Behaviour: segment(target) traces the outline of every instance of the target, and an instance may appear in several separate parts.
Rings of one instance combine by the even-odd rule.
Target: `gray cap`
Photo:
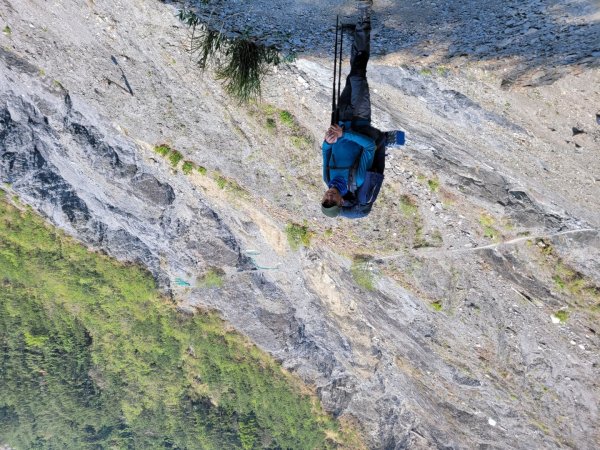
[[[325,215],[332,218],[337,217],[340,213],[341,208],[337,205],[332,206],[328,208],[321,205],[321,209],[324,215]]]

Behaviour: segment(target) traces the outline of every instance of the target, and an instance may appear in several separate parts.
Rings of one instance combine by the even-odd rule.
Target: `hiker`
[[[367,65],[370,54],[370,34],[371,30],[370,15],[372,1],[359,1],[360,18],[354,30],[354,39],[351,51],[351,69],[337,105],[339,117],[338,123],[333,123],[326,133],[322,147],[323,161],[323,178],[328,187],[321,201],[322,212],[329,217],[359,218],[368,215],[381,187],[384,178],[386,134],[371,126],[371,108],[369,88],[366,76]]]

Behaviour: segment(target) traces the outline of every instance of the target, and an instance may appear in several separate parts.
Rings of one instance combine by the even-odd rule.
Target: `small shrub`
[[[3,30],[3,33],[9,36],[12,34],[12,30],[11,30],[10,26],[6,25]]]
[[[432,74],[432,70],[428,68],[424,68],[419,71],[420,74],[424,76],[431,76]]]
[[[207,171],[207,169],[203,166],[198,166],[197,168],[198,172],[202,175],[206,175]]]
[[[280,111],[279,116],[280,119],[283,124],[289,127],[293,127],[295,124],[295,120],[293,115],[289,112],[285,110],[281,110],[283,111]]]
[[[160,144],[162,145],[155,146],[154,150],[156,150],[154,151],[162,156],[165,156],[170,153],[171,149],[168,145],[164,144]]]
[[[436,311],[441,311],[443,307],[441,301],[437,300],[439,301],[435,301],[430,304],[432,308]]]
[[[266,121],[266,126],[267,130],[271,132],[275,131],[276,127],[276,123],[274,119],[272,118],[267,118]]]
[[[198,279],[198,286],[206,288],[221,288],[224,283],[224,277],[225,273],[221,269],[215,268],[210,268],[203,276]]]
[[[169,158],[170,164],[174,167],[176,167],[183,158],[183,156],[180,152],[176,150],[172,150],[170,156],[169,154]]]
[[[554,316],[558,319],[559,319],[561,323],[565,323],[567,320],[569,316],[569,312],[566,310],[560,310],[556,312],[555,311]]]
[[[187,175],[191,174],[194,168],[194,164],[190,161],[185,161],[182,166],[182,172]]]
[[[313,232],[310,231],[307,225],[301,225],[294,223],[289,223],[286,227],[286,233],[289,245],[294,251],[298,249],[302,246],[309,247]]]

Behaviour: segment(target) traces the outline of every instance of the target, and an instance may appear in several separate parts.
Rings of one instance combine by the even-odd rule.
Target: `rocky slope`
[[[473,2],[376,3],[374,36],[376,53],[369,72],[377,127],[406,129],[408,146],[388,153],[385,187],[369,220],[353,222],[320,218],[320,141],[328,115],[330,70],[325,53],[334,14],[352,15],[352,2],[327,4],[288,2],[236,4],[238,16],[231,16],[232,3],[223,2],[215,8],[233,30],[244,19],[266,37],[303,53],[292,65],[281,67],[266,80],[263,104],[240,106],[230,100],[209,74],[201,75],[185,51],[188,33],[175,17],[177,6],[146,0],[65,1],[48,8],[37,0],[9,0],[0,5],[0,80],[0,176],[7,190],[89,245],[122,259],[141,262],[174,294],[182,309],[211,307],[316,389],[328,411],[358,421],[371,448],[595,448],[600,440],[598,405],[600,268],[598,226],[600,222],[600,131],[595,108],[599,103],[598,7],[594,2],[509,2],[488,10]],[[209,171],[185,176],[152,150],[164,142]],[[313,233],[311,246],[295,251],[288,244],[284,227],[291,222],[306,224]],[[195,284],[196,278],[213,267],[225,275],[225,287],[207,289]],[[295,116],[292,125],[278,116],[284,108]]]

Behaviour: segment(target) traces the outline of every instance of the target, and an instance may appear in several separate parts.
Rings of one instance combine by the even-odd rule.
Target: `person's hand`
[[[332,144],[336,143],[339,138],[343,136],[343,130],[339,125],[335,124],[331,125],[326,134],[324,139],[327,143]]]

